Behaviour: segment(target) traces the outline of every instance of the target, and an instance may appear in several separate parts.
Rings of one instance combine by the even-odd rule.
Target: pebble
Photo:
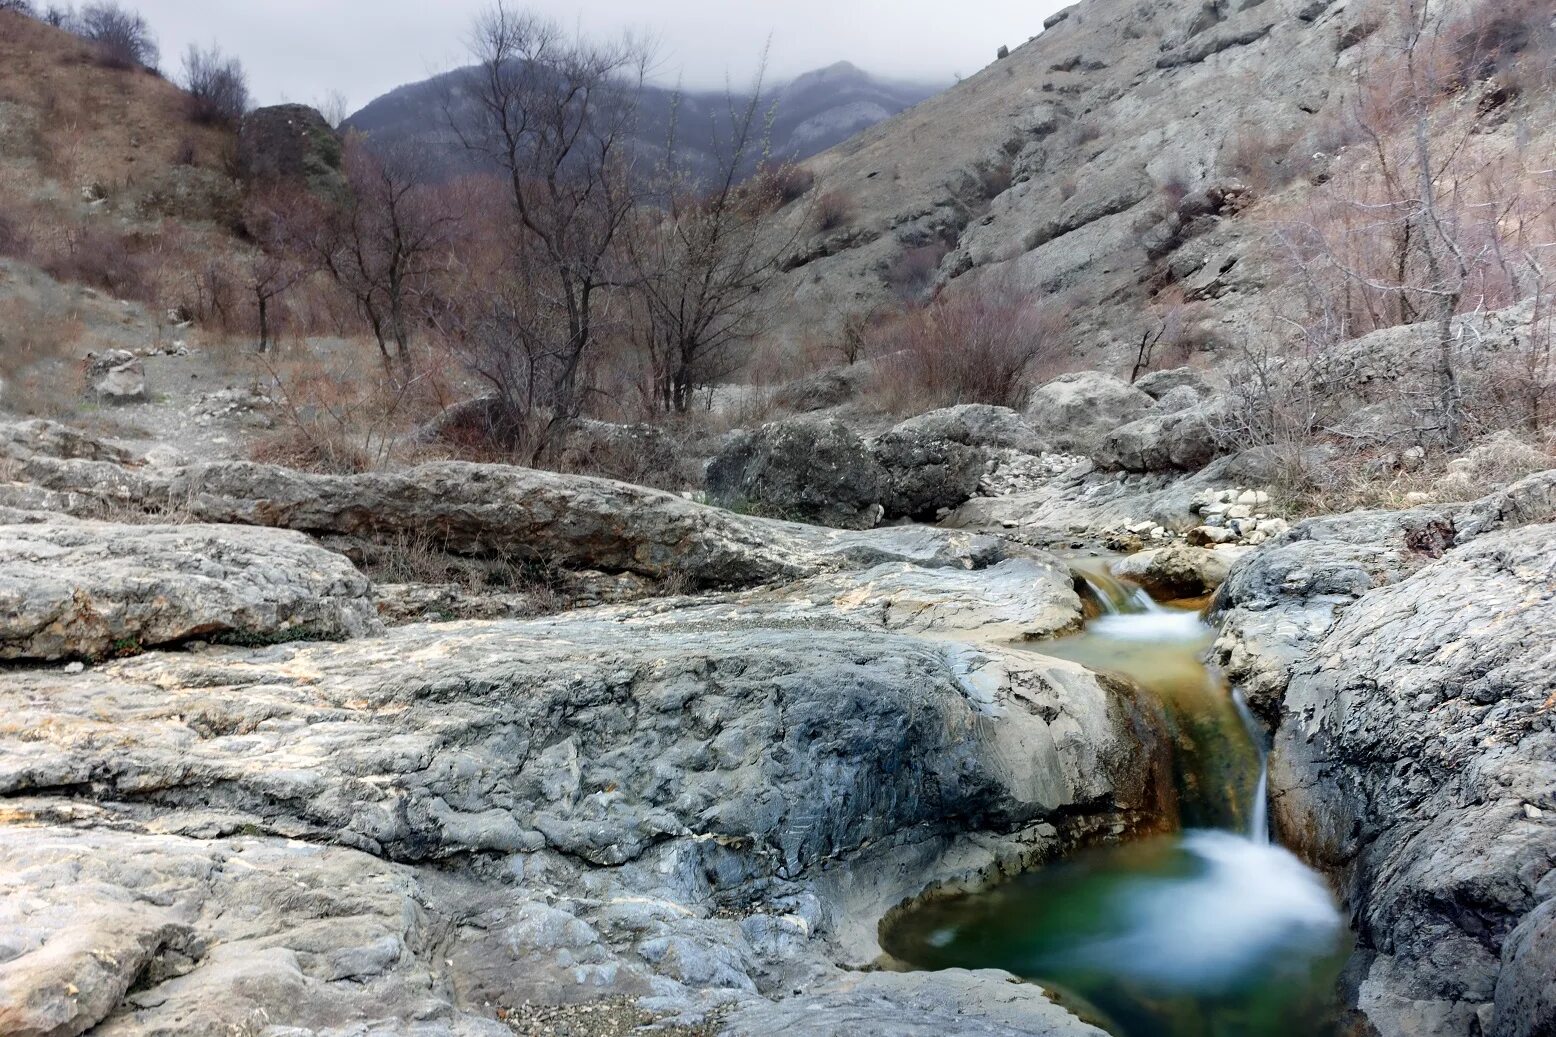
[[[67,674],[78,674],[84,672],[85,668],[84,662],[76,661],[66,664],[63,668],[63,672]]]

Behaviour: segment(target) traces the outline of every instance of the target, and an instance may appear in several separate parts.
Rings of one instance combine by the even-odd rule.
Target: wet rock
[[[1115,573],[1146,589],[1155,599],[1166,600],[1200,597],[1213,591],[1224,581],[1235,558],[1230,551],[1217,551],[1180,544],[1132,554],[1114,565]]]
[[[1547,645],[1556,639],[1556,606],[1549,590],[1556,526],[1542,523],[1482,532],[1485,517],[1502,514],[1500,503],[1490,499],[1467,506],[1364,513],[1303,523],[1235,569],[1217,597],[1226,612],[1217,650],[1222,667],[1278,725],[1271,768],[1272,816],[1284,842],[1334,875],[1355,915],[1361,953],[1357,1004],[1381,1035],[1458,1034],[1475,1025],[1492,1034],[1527,1033],[1525,1020],[1544,1012],[1550,957],[1543,936],[1549,892],[1542,880],[1556,851],[1556,837],[1544,822],[1544,805],[1556,798],[1548,704],[1556,690]],[[1454,547],[1459,518],[1472,533],[1465,545]]]

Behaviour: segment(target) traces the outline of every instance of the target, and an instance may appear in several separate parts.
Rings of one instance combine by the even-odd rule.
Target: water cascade
[[[1002,968],[1040,983],[1085,1018],[1122,1037],[1260,1037],[1324,1034],[1329,1023],[1335,978],[1344,953],[1342,920],[1323,881],[1268,837],[1265,737],[1245,702],[1200,661],[1214,634],[1197,613],[1160,606],[1104,570],[1088,574],[1087,583],[1103,613],[1080,634],[1036,647],[1038,651],[1126,676],[1164,703],[1176,729],[1175,767],[1186,830],[1175,835],[1091,850],[976,893],[926,900],[890,918],[880,936],[890,955],[916,968]]]

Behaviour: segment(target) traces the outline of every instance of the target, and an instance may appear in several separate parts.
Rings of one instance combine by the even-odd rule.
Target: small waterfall
[[[1090,566],[1075,568],[1106,615],[1121,615],[1163,612],[1162,607],[1157,604],[1143,588],[1125,582],[1115,577],[1104,563]]]
[[[1268,806],[1269,751],[1266,744],[1264,731],[1253,714],[1241,690],[1234,689],[1232,696],[1238,712],[1259,755],[1259,776],[1249,814],[1248,837],[1257,843],[1266,844],[1270,842]]]

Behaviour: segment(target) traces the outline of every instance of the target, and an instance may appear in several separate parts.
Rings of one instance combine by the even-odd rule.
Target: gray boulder
[[[1134,387],[1159,401],[1171,394],[1186,391],[1201,400],[1208,400],[1220,394],[1223,390],[1216,387],[1204,372],[1189,366],[1146,373],[1134,382]]]
[[[87,392],[90,397],[102,403],[117,404],[144,402],[147,397],[144,368],[140,359],[127,350],[110,350],[100,354],[89,355],[86,369]]]
[[[1128,423],[1107,434],[1092,455],[1100,467],[1134,472],[1193,471],[1202,468],[1230,449],[1231,442],[1224,432],[1227,416],[1224,403],[1217,400],[1163,413],[1157,413]],[[1175,389],[1168,394],[1168,400],[1182,391]]]
[[[1139,552],[1128,556],[1114,565],[1114,573],[1144,588],[1155,598],[1168,600],[1200,597],[1215,590],[1223,583],[1236,556],[1229,551],[1220,551],[1175,544],[1168,547]]]
[[[845,425],[834,419],[821,422],[776,422],[736,433],[706,468],[706,486],[711,499],[726,506],[754,508],[768,515],[842,528],[865,529],[877,525],[885,512],[882,504],[887,492],[886,475],[863,441]]]
[[[1111,375],[1092,370],[1063,375],[1034,390],[1027,404],[1026,417],[1041,438],[1058,450],[1092,455],[1101,449],[1107,436],[1115,430],[1152,413],[1156,408],[1156,401],[1147,394]]]
[[[128,526],[103,523],[60,523],[0,526],[0,659],[94,658],[197,638],[269,641],[355,637],[380,630],[368,581],[344,557],[318,546],[301,534],[278,530],[204,526]]]
[[[774,393],[773,402],[778,406],[797,413],[807,413],[839,406],[856,398],[865,382],[874,375],[873,364],[862,363],[843,367],[832,368],[786,383]]]
[[[1047,450],[1047,445],[1032,426],[1016,411],[1008,408],[984,404],[962,404],[928,412],[903,421],[890,430],[892,434],[913,437],[923,440],[940,440],[976,447],[1012,449],[1037,455]]]
[[[904,517],[932,521],[939,511],[956,507],[976,495],[988,462],[988,454],[984,450],[915,430],[903,430],[900,426],[877,439],[870,447],[871,456],[885,474],[882,499],[886,518]]]

